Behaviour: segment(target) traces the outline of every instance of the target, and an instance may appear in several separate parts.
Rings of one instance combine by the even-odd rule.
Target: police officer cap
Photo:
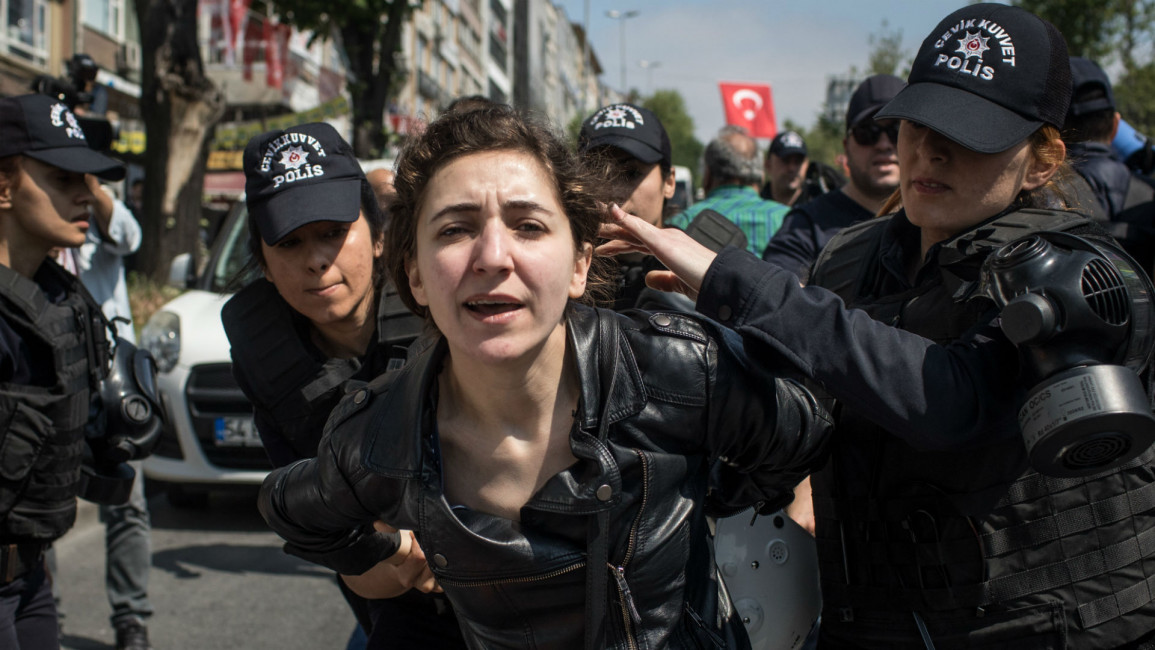
[[[117,181],[125,177],[125,168],[121,163],[90,148],[81,125],[72,111],[60,101],[40,94],[28,94],[0,99],[0,157],[22,155],[70,172],[92,174],[106,180]]]
[[[672,150],[668,134],[655,114],[647,109],[631,104],[621,103],[603,107],[583,123],[579,136],[579,150],[584,153],[591,149],[604,146],[614,147],[647,164],[662,162],[668,166],[672,161]]]
[[[1073,91],[1071,104],[1069,110],[1069,116],[1080,116],[1096,112],[1115,109],[1115,103],[1111,84],[1105,72],[1094,61],[1081,57],[1071,57],[1070,61]],[[1102,91],[1098,93],[1092,93],[1096,90]],[[1087,97],[1090,92],[1094,96]]]
[[[868,118],[873,118],[876,111],[895,98],[907,84],[901,79],[891,74],[876,74],[865,79],[856,89],[849,100],[846,119],[846,125],[847,131]]]
[[[777,135],[772,141],[769,147],[768,152],[777,156],[783,158],[793,155],[801,155],[805,157],[808,152],[803,138],[796,131],[785,131]]]
[[[947,16],[923,42],[912,65],[907,87],[876,114],[876,119],[903,118],[926,126],[967,148],[980,153],[1002,152],[1021,142],[1046,123],[1060,129],[1064,122],[1071,93],[1070,67],[1066,44],[1060,32],[1050,23],[1019,7],[988,3],[967,6]]]
[[[350,223],[357,220],[360,214],[361,186],[365,176],[351,148],[330,124],[324,123],[309,123],[282,130],[269,131],[252,139],[245,148],[243,162],[247,208],[266,244],[273,245],[297,228],[316,221],[333,221]]]

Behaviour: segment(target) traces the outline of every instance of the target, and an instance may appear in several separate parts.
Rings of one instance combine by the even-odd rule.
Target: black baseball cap
[[[873,117],[877,110],[895,98],[902,89],[906,87],[906,82],[896,76],[888,74],[877,74],[869,77],[860,83],[852,95],[849,102],[846,117],[846,127],[847,131],[864,120]]]
[[[90,148],[83,130],[73,113],[63,102],[37,93],[0,99],[0,157],[22,155],[70,172],[92,174],[106,180],[117,181],[125,178],[125,168],[121,163]]]
[[[1096,112],[1115,109],[1115,103],[1111,84],[1106,74],[1099,65],[1092,61],[1083,57],[1070,57],[1072,92],[1072,100],[1068,112],[1069,116],[1080,116]],[[1096,89],[1101,90],[1103,94],[1080,100],[1080,96]]]
[[[579,137],[579,149],[582,153],[598,147],[609,146],[622,150],[640,161],[650,164],[661,162],[668,166],[672,164],[672,151],[668,134],[655,114],[647,109],[627,103],[619,103],[602,107],[583,123]]]
[[[877,114],[877,118],[903,118],[926,126],[967,148],[980,153],[1002,152],[1024,140],[1044,124],[1062,128],[1071,96],[1070,66],[1065,40],[1052,24],[1023,9],[1007,5],[987,3],[967,6],[948,15],[923,42],[913,63],[906,88]]]
[[[808,153],[805,143],[801,135],[794,131],[785,131],[775,136],[769,147],[768,152],[781,158],[793,155],[799,155],[806,156]]]
[[[247,208],[265,242],[271,246],[299,227],[317,221],[354,222],[359,218],[361,206],[361,186],[365,176],[351,148],[332,126],[326,123],[309,123],[282,130],[269,131],[252,139],[245,148],[243,162]]]

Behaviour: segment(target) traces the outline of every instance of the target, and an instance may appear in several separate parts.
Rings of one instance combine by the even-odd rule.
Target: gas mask
[[[1001,329],[1019,350],[1023,382],[1032,387],[1017,416],[1031,465],[1042,474],[1060,477],[1082,477],[1123,465],[1146,451],[1155,439],[1155,419],[1140,377],[1150,362],[1155,335],[1155,309],[1152,282],[1126,253],[1109,243],[1056,232],[1042,232],[1008,243],[987,258],[982,269],[982,291],[1000,307]]]
[[[80,496],[93,502],[113,505],[127,502],[136,473],[125,461],[141,459],[149,455],[159,440],[163,424],[163,412],[157,396],[155,363],[152,354],[117,336],[107,375],[100,380],[97,398],[102,412],[100,426],[90,427],[87,436],[87,454],[81,468],[82,480]]]

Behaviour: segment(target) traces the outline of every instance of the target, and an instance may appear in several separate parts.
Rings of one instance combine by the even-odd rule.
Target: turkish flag
[[[776,136],[777,130],[770,85],[734,82],[719,82],[727,124],[744,127],[752,137],[770,139]]]

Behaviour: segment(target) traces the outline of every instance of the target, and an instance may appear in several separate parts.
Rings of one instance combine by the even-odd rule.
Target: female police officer
[[[324,424],[348,380],[368,380],[385,371],[395,345],[407,345],[421,332],[422,322],[407,312],[383,274],[385,215],[349,146],[329,124],[313,123],[268,132],[253,139],[245,149],[244,164],[252,260],[264,274],[228,301],[221,314],[232,348],[234,376],[254,407],[255,424],[271,460],[278,467],[315,455]],[[404,578],[408,586],[368,602],[339,585],[368,635],[368,648],[431,646],[449,648],[462,646],[451,608],[442,596],[407,588],[421,578],[419,570]]]
[[[924,41],[912,67],[908,85],[877,117],[902,120],[897,144],[901,171],[897,213],[845,231],[823,251],[806,289],[791,275],[735,250],[714,255],[674,230],[658,230],[618,210],[606,234],[622,238],[602,250],[651,250],[673,273],[650,274],[650,284],[698,296],[697,308],[787,357],[839,401],[833,457],[813,481],[824,607],[822,647],[918,648],[995,647],[1056,648],[1148,647],[1154,626],[1155,519],[1150,451],[1129,463],[1087,478],[1053,478],[1032,471],[1014,416],[1025,395],[1019,354],[999,326],[998,313],[988,300],[971,300],[981,264],[1003,242],[1031,232],[1054,231],[1094,236],[1094,228],[1074,213],[1020,208],[1056,206],[1052,185],[1065,155],[1056,126],[1062,124],[1070,93],[1066,44],[1053,26],[1018,8],[980,3],[946,17]]]
[[[81,246],[91,225],[91,206],[95,199],[85,179],[86,172],[115,181],[125,176],[121,164],[88,148],[82,128],[64,104],[43,95],[25,95],[0,100],[0,423],[0,583],[0,648],[58,648],[56,612],[44,563],[44,550],[74,524],[91,394],[104,370],[94,351],[106,346],[99,306],[89,298],[77,279],[48,259],[50,248]]]

